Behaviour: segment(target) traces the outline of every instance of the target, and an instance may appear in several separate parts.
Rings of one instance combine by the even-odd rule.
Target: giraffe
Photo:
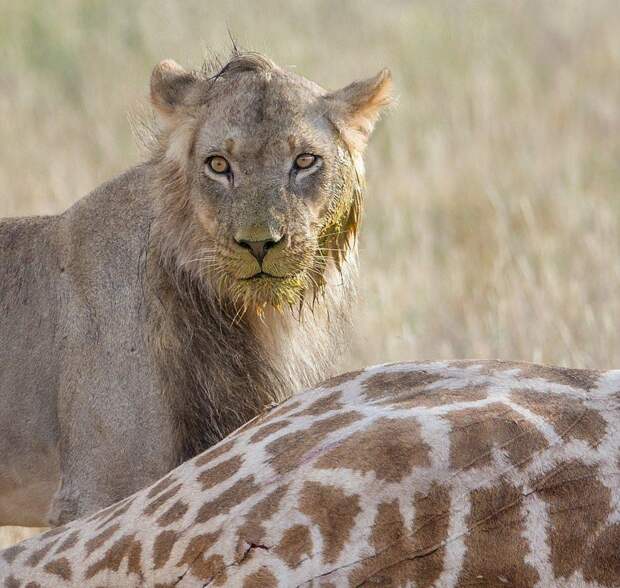
[[[99,586],[227,586],[243,588],[373,586],[447,587],[458,586],[610,587],[620,585],[620,370],[604,372],[548,367],[525,363],[469,360],[388,364],[338,376],[271,408],[204,453],[188,461],[151,486],[110,507],[0,552],[0,587],[7,588]]]

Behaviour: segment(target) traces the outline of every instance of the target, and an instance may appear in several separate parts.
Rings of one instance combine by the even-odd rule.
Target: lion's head
[[[162,198],[161,213],[168,224],[168,252],[178,266],[213,284],[220,296],[228,297],[240,311],[297,304],[322,289],[329,264],[340,267],[356,234],[360,213],[363,184],[362,152],[382,108],[390,101],[391,78],[387,70],[331,94],[305,78],[280,68],[260,54],[238,53],[219,71],[187,71],[173,61],[163,61],[152,71],[151,98],[160,126],[157,155],[158,183]]]

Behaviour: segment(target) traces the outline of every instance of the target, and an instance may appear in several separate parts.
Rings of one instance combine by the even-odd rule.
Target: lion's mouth
[[[272,274],[262,271],[261,271],[251,276],[246,278],[241,278],[242,281],[265,280],[283,280],[287,278],[287,276],[276,276]]]

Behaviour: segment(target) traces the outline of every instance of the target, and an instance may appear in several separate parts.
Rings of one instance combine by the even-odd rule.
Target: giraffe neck
[[[598,372],[502,362],[434,362],[380,366],[334,378],[318,388],[296,396],[250,422],[210,450],[180,466],[156,484],[103,511],[0,553],[0,579],[8,588],[25,586],[29,581],[41,586],[162,585],[204,586],[392,586],[617,586],[620,582],[620,487],[618,483],[620,446],[620,371]]]

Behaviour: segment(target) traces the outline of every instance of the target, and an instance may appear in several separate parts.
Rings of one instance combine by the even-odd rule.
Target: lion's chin
[[[236,305],[247,311],[252,310],[262,313],[268,305],[278,309],[299,304],[303,299],[303,294],[306,288],[306,281],[303,273],[292,276],[280,277],[261,272],[249,278],[237,279],[230,282],[228,287],[231,297]]]

